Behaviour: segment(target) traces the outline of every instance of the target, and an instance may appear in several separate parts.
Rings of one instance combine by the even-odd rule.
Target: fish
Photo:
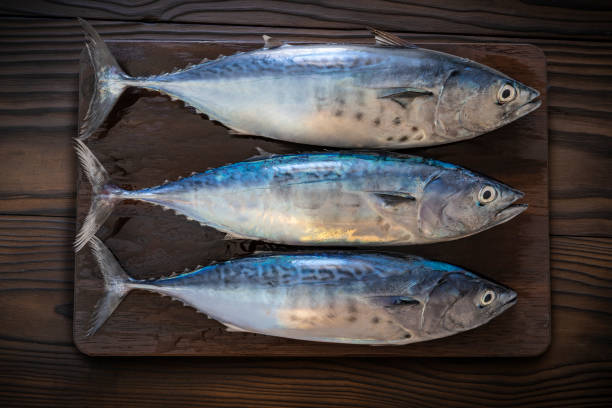
[[[508,221],[525,210],[528,204],[513,204],[525,194],[504,184],[455,165],[421,157],[387,152],[366,152],[344,151],[279,155],[261,154],[248,160],[215,168],[171,182],[138,190],[125,190],[112,183],[110,176],[85,143],[77,139],[75,143],[78,158],[93,191],[90,207],[75,241],[75,250],[81,250],[111,213],[116,204],[127,199],[155,204],[227,234],[227,238],[259,240],[290,245],[396,245],[434,243],[466,237]]]
[[[231,332],[247,332],[301,340],[372,345],[401,345],[445,337],[483,325],[515,304],[518,296],[513,290],[478,276],[459,267],[418,257],[348,251],[258,254],[198,268],[193,271],[153,280],[135,280],[126,273],[107,247],[97,237],[89,241],[104,280],[104,294],[95,309],[87,335],[92,336],[104,324],[129,291],[137,289],[168,296],[220,322]]]
[[[79,131],[81,140],[87,139],[100,127],[123,91],[131,86],[160,92],[229,127],[230,133],[259,136],[296,143],[345,148],[399,149],[448,143],[469,139],[498,128],[528,114],[540,106],[539,91],[523,84],[494,69],[465,58],[417,47],[389,33],[372,29],[377,45],[335,44],[282,44],[266,35],[264,48],[209,60],[173,72],[145,77],[130,76],[122,70],[99,35],[88,22],[80,20],[86,36],[86,45],[95,75],[94,93]]]

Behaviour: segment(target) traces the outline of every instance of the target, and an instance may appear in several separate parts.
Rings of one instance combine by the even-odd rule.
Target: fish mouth
[[[507,300],[506,300],[497,308],[496,312],[496,316],[501,314],[506,311],[517,303],[518,297],[516,292],[512,291],[511,292]]]
[[[528,208],[528,204],[512,204],[507,207],[497,212],[495,216],[495,225],[508,221],[517,216],[523,212]]]
[[[510,297],[503,305],[503,306],[508,308],[514,305],[517,301],[517,299],[518,297],[516,292],[512,292],[512,293]]]
[[[540,92],[534,89],[531,92],[531,98],[524,104],[519,107],[513,111],[508,113],[505,117],[507,122],[513,121],[530,113],[537,109],[541,106],[542,102],[539,98]]]
[[[494,226],[510,220],[523,212],[528,208],[528,204],[512,204],[520,199],[524,197],[524,193],[518,190],[512,190],[512,197],[509,205],[501,209],[495,214],[494,221]]]

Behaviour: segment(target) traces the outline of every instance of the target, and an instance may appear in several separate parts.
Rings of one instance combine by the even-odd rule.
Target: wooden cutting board
[[[513,288],[520,298],[515,306],[485,326],[444,339],[402,346],[378,347],[307,342],[247,333],[230,333],[220,324],[170,298],[140,291],[130,293],[103,327],[92,337],[85,336],[92,310],[102,291],[101,275],[88,246],[75,256],[74,342],[82,352],[91,355],[292,356],[532,356],[542,353],[550,343],[550,307],[546,61],[543,53],[535,46],[516,44],[426,44],[425,47],[469,58],[497,69],[542,92],[542,108],[513,123],[476,139],[443,146],[409,150],[410,153],[454,163],[485,174],[524,191],[528,210],[512,221],[471,237],[448,243],[421,246],[386,248],[401,253],[410,253],[458,265]],[[130,89],[122,96],[101,130],[86,142],[117,184],[128,189],[148,187],[226,164],[243,160],[257,154],[257,147],[273,153],[309,152],[318,148],[254,137],[228,136],[227,129],[186,107],[180,102],[150,91]],[[128,273],[137,278],[152,278],[264,250],[286,250],[290,247],[245,240],[223,240],[224,234],[148,204],[125,201],[117,206],[113,214],[98,233]],[[255,44],[195,42],[108,42],[109,47],[127,73],[134,75],[149,75],[172,70],[200,60],[257,48]],[[88,58],[84,52],[81,58],[79,115],[83,117],[91,95],[92,73]],[[90,185],[80,174],[77,180],[77,229],[84,218],[90,204]]]

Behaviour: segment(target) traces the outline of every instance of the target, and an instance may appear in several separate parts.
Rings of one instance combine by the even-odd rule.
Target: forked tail
[[[90,24],[83,19],[79,18],[78,20],[84,29],[87,43],[86,48],[93,67],[95,78],[95,84],[93,93],[86,113],[79,130],[79,139],[84,140],[91,136],[104,121],[125,88],[129,86],[131,78],[122,70],[106,45],[99,35]]]
[[[116,203],[122,199],[122,194],[127,192],[110,183],[110,178],[107,172],[102,165],[87,146],[81,141],[75,138],[75,147],[78,158],[84,172],[92,187],[92,197],[89,211],[76,237],[74,245],[76,253],[82,249],[95,235],[98,230],[111,213]]]
[[[128,276],[110,251],[95,235],[90,241],[91,248],[99,266],[104,280],[104,293],[102,297],[96,305],[91,318],[90,326],[87,332],[87,336],[93,335],[104,323],[111,315],[127,294],[131,289],[129,283],[136,282]]]

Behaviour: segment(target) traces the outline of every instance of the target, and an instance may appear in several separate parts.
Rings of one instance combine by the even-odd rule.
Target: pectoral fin
[[[414,307],[419,305],[422,303],[417,299],[411,296],[393,295],[387,296],[373,296],[369,298],[370,302],[376,305],[384,307],[389,310],[401,307]]]
[[[370,27],[367,27],[370,32],[375,36],[376,44],[380,46],[399,46],[409,48],[417,48],[417,46],[393,34]]]
[[[390,207],[394,207],[399,205],[403,205],[415,202],[415,198],[411,194],[407,193],[391,191],[382,191],[378,192],[373,192],[376,197],[382,201],[385,206]]]
[[[384,99],[413,98],[423,96],[430,96],[434,93],[428,90],[420,88],[406,87],[394,87],[390,88],[377,88],[377,97],[380,99]]]

